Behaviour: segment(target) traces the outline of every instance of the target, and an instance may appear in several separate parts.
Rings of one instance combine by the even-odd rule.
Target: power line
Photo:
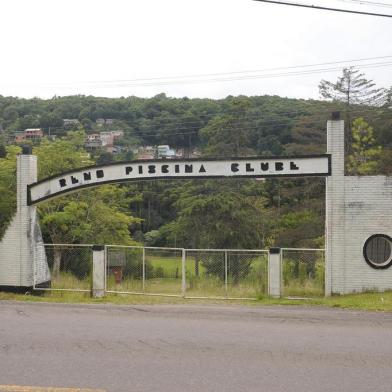
[[[330,11],[348,13],[370,16],[385,17],[392,18],[392,15],[388,14],[383,14],[375,13],[360,11],[351,10],[336,8],[324,7],[299,3],[286,2],[282,1],[268,0],[252,0],[255,1],[282,5],[291,6],[315,9],[319,10]]]
[[[341,71],[341,67],[331,67],[322,69],[298,71],[281,73],[274,73],[262,75],[248,75],[236,77],[228,77],[218,78],[199,80],[195,80],[171,81],[155,83],[129,83],[131,84],[124,83],[102,86],[90,86],[97,88],[118,88],[141,87],[164,86],[170,85],[193,84],[221,82],[226,82],[242,80],[268,79],[277,77],[300,76],[304,76],[318,74],[328,72],[332,72]],[[367,64],[361,65],[361,68],[376,68],[390,66],[392,65],[392,62],[384,62],[380,63]]]
[[[194,115],[199,118],[199,120],[185,121],[178,120],[171,118],[162,118],[157,116],[150,120],[153,121],[156,119],[161,123],[156,124],[150,123],[146,126],[150,129],[158,129],[168,124],[173,127],[176,127],[177,130],[198,129],[206,126],[209,121],[215,117],[219,117],[223,115],[233,115],[231,111],[224,113],[217,113]],[[343,110],[344,103],[340,104],[342,105],[332,106],[330,102],[324,101],[329,104],[329,108],[314,110],[310,107],[289,111],[281,111],[272,113],[273,116],[286,116],[288,121],[291,120],[295,120],[299,116],[303,116],[312,117],[324,114],[329,115],[332,111]],[[272,124],[283,121],[281,119],[274,119],[269,116],[262,113],[252,113],[251,109],[263,109],[259,107],[253,107],[245,114],[244,119],[246,121],[262,121],[263,124]],[[373,112],[379,109],[378,107],[369,107],[365,108],[352,109],[352,112]],[[49,127],[53,130],[64,130],[64,127],[59,126],[57,127]],[[138,124],[136,119],[136,124],[132,124],[137,126]],[[47,127],[43,127],[43,129],[50,129]],[[120,119],[119,121],[125,121]]]
[[[319,63],[300,65],[281,67],[276,67],[260,69],[228,72],[221,72],[201,74],[196,74],[177,76],[143,78],[129,79],[108,80],[96,81],[75,82],[53,83],[45,83],[44,86],[66,86],[92,84],[130,83],[157,81],[167,81],[181,79],[198,78],[202,78],[214,76],[223,76],[262,72],[266,72],[304,68],[309,68],[330,65],[368,61],[386,59],[391,59],[392,55],[388,55],[384,56],[380,56],[364,58]]]
[[[86,86],[92,88],[129,88],[161,86],[173,85],[194,84],[199,84],[215,82],[226,82],[242,80],[267,79],[279,77],[298,76],[304,76],[329,72],[341,71],[342,67],[330,67],[324,68],[297,71],[262,74],[237,76],[233,77],[223,77],[206,79],[172,80],[165,80],[157,82],[145,82],[141,83],[129,81],[130,82],[121,82],[113,81],[112,84],[107,84],[101,85],[99,84]],[[376,68],[390,66],[392,66],[392,61],[382,62],[364,64],[360,64],[361,69],[368,68]],[[350,65],[354,67],[358,65]]]
[[[134,130],[129,132],[129,136],[145,138],[150,138],[154,137],[159,138],[171,136],[190,135],[198,134],[200,130],[206,126],[206,124],[201,126],[181,128],[177,127],[174,129],[166,129],[163,133],[149,132],[136,131]],[[302,119],[302,117],[296,118],[289,118],[284,123],[281,119],[265,121],[267,119],[255,116],[254,121],[261,120],[261,124],[256,124],[252,126],[241,126],[235,127],[236,130],[241,131],[246,131],[267,129],[272,127],[287,126],[295,126],[298,121]],[[367,109],[356,109],[349,112],[352,114],[364,115],[368,114],[372,116],[375,119],[380,117],[374,115],[377,108],[369,108]],[[312,120],[316,117],[320,118],[322,114],[329,115],[331,111],[339,109],[337,106],[335,109],[331,108],[327,110],[314,112],[308,115],[304,113],[306,119]],[[62,127],[51,127],[51,130],[64,130]],[[180,130],[187,130],[187,132],[177,132]],[[47,130],[49,128],[44,127],[43,130]],[[245,118],[245,121],[250,119]],[[148,128],[154,128],[153,126]]]
[[[337,0],[339,1],[347,3],[354,3],[360,5],[379,7],[390,8],[392,8],[392,4],[377,2],[361,0]]]
[[[154,86],[178,84],[197,83],[214,82],[251,79],[271,78],[276,77],[304,75],[324,72],[339,71],[342,67],[333,67],[314,69],[302,69],[305,68],[312,68],[331,65],[348,64],[353,67],[370,68],[392,65],[390,61],[362,64],[357,64],[366,61],[392,59],[392,55],[381,56],[337,61],[311,64],[282,67],[275,67],[262,69],[239,71],[199,74],[179,76],[127,79],[96,81],[53,83],[44,83],[38,85],[45,87],[57,87],[61,88],[72,87],[113,88],[111,87],[131,87]],[[290,72],[281,72],[262,74],[266,72],[281,71],[286,70]]]

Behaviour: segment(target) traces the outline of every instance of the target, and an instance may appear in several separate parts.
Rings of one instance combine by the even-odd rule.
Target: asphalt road
[[[0,302],[0,391],[2,385],[87,388],[126,392],[139,391],[266,391],[270,392],[297,391],[337,391],[392,391],[392,314],[348,311],[319,308],[285,307],[197,306],[162,305],[146,306],[75,305]]]

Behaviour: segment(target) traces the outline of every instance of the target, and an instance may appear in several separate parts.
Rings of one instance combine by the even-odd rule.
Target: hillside
[[[344,116],[345,108],[342,104],[324,101],[289,99],[275,96],[231,97],[222,100],[177,98],[170,98],[162,94],[149,99],[133,97],[121,98],[102,98],[86,96],[55,97],[49,100],[0,97],[0,124],[2,143],[13,143],[15,132],[30,128],[42,128],[46,136],[57,137],[54,141],[35,142],[35,151],[42,161],[48,160],[45,168],[54,164],[49,162],[52,150],[61,151],[62,143],[68,143],[69,154],[83,153],[83,141],[67,137],[67,132],[83,128],[86,134],[121,129],[125,134],[119,144],[129,151],[140,146],[164,144],[183,149],[188,155],[196,149],[204,156],[219,156],[284,155],[322,153],[326,151],[326,123],[332,112],[341,110]],[[319,246],[323,244],[324,198],[324,179],[283,180],[250,181],[248,180],[153,182],[118,186],[126,195],[126,202],[115,207],[126,215],[142,219],[138,224],[135,219],[128,226],[132,239],[152,245],[167,245],[201,247],[263,247],[271,245],[288,246]],[[356,105],[351,110],[351,119],[362,117],[374,128],[376,142],[385,148],[375,173],[391,173],[392,162],[391,110]],[[0,207],[0,220],[3,230],[14,209],[13,185],[9,183],[10,162],[0,156],[0,187],[3,197]],[[113,156],[102,151],[96,151],[90,158],[100,162],[128,158],[133,154]],[[45,219],[49,208],[40,208],[41,216],[47,241],[53,241]],[[50,173],[78,165],[78,159],[68,163],[65,155],[63,166],[59,163]],[[78,120],[74,125],[64,125],[64,119]],[[59,205],[59,210],[65,212],[69,201]],[[86,235],[73,239],[78,242],[86,241]],[[45,176],[45,170],[40,168],[40,176]]]

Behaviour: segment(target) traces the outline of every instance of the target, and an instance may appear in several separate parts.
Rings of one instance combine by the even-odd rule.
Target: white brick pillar
[[[31,147],[24,147],[22,154],[18,155],[17,160],[17,170],[16,174],[17,184],[17,191],[16,195],[17,205],[17,210],[15,215],[9,225],[0,243],[0,286],[30,287],[34,285],[34,274],[35,276],[35,282],[42,283],[46,282],[50,280],[50,275],[46,260],[41,233],[38,223],[36,207],[28,205],[28,199],[27,186],[37,181],[37,157],[31,154]]]
[[[328,153],[332,155],[331,160],[331,176],[327,177],[326,184],[326,263],[325,290],[327,296],[339,292],[344,292],[345,280],[345,213],[344,215],[345,207],[345,154],[344,131],[344,121],[339,119],[339,113],[333,113],[333,120],[327,122],[327,147]]]
[[[281,296],[281,248],[269,248],[268,267],[268,293],[271,297],[278,298]]]

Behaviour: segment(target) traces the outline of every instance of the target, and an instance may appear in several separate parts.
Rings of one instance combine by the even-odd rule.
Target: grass
[[[181,257],[156,255],[146,255],[146,279],[144,289],[145,293],[162,294],[181,295],[181,289],[182,285],[181,278]],[[260,263],[260,258],[250,255],[250,269],[249,274],[245,277],[241,278],[237,284],[232,284],[229,277],[227,295],[234,298],[256,298],[267,293],[267,260],[265,256]],[[226,293],[224,281],[217,276],[207,275],[207,270],[200,259],[198,267],[199,276],[196,276],[195,267],[195,261],[194,257],[188,257],[186,264],[187,295],[198,297],[225,297]],[[106,284],[109,291],[128,292],[143,292],[142,273],[142,269],[140,265],[136,264],[133,271],[136,272],[136,276],[123,277],[121,283],[116,284],[114,277],[111,273]],[[224,264],[222,264],[222,272],[222,276],[224,273]],[[134,257],[140,257],[140,255],[131,255]]]
[[[297,265],[293,260],[284,264],[283,273],[283,296],[306,296],[311,298],[303,299],[274,299],[267,296],[267,264],[256,260],[252,260],[250,273],[236,284],[228,283],[228,296],[234,298],[254,298],[254,301],[248,300],[192,299],[187,298],[122,294],[108,294],[105,298],[94,299],[87,293],[52,291],[43,292],[42,295],[24,295],[0,292],[0,300],[16,300],[40,302],[86,303],[143,304],[238,304],[255,306],[262,305],[311,305],[381,311],[392,311],[392,292],[355,294],[342,296],[323,297],[323,286],[324,266],[321,262],[315,264],[316,271],[314,275],[309,274],[305,264],[301,263]],[[181,258],[176,256],[148,255],[147,261],[152,267],[150,271],[152,275],[147,277],[145,285],[145,292],[151,294],[181,294]],[[199,277],[195,277],[195,262],[193,258],[188,258],[186,266],[187,286],[187,296],[202,297],[225,297],[225,286],[221,279],[207,274],[202,262],[199,263]],[[90,278],[78,279],[70,273],[62,273],[52,281],[52,288],[64,289],[68,288],[89,290],[91,286]],[[126,277],[121,284],[116,284],[113,276],[109,276],[107,289],[115,291],[123,291],[142,292],[142,279]],[[164,278],[158,276],[157,271],[164,274]]]
[[[336,308],[392,312],[392,291],[381,293],[369,293],[355,294],[322,298],[298,300],[288,299],[275,299],[268,297],[262,297],[255,301],[245,300],[227,300],[205,299],[186,299],[174,297],[110,294],[103,298],[97,299],[91,298],[88,293],[61,292],[46,292],[41,295],[23,294],[19,294],[0,292],[0,300],[11,300],[33,302],[74,303],[105,304],[134,305],[167,304],[232,304],[252,306],[281,305],[295,305],[318,306],[324,306]]]

